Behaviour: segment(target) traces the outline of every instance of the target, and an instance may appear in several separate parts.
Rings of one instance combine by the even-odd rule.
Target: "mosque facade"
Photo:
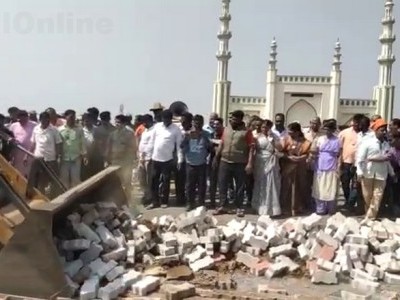
[[[336,118],[339,124],[347,124],[355,113],[362,113],[370,116],[377,113],[387,120],[392,119],[395,93],[395,87],[392,83],[392,69],[395,59],[393,52],[393,44],[396,38],[393,32],[395,21],[393,10],[394,5],[393,0],[385,0],[385,11],[382,23],[383,31],[379,38],[381,45],[381,52],[378,58],[379,68],[379,76],[378,85],[373,88],[373,95],[372,99],[342,98],[341,93],[342,78],[341,45],[339,39],[334,46],[333,60],[330,73],[320,76],[298,75],[283,75],[278,72],[278,49],[277,40],[273,39],[269,56],[266,78],[266,94],[262,96],[245,96],[231,95],[231,83],[228,79],[228,68],[231,55],[229,48],[229,41],[232,36],[229,26],[231,19],[229,11],[230,0],[222,0],[222,12],[219,18],[220,22],[220,29],[217,36],[219,43],[219,48],[216,55],[218,64],[216,80],[214,84],[213,103],[213,110],[226,120],[230,111],[243,110],[246,116],[256,115],[272,120],[277,113],[283,113],[286,117],[286,123],[296,121],[307,127],[311,118],[318,116],[322,119]]]

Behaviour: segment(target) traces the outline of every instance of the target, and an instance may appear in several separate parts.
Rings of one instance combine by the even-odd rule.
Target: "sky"
[[[117,113],[122,103],[126,113],[137,114],[147,112],[154,102],[162,102],[165,106],[176,100],[184,101],[193,113],[209,114],[212,106],[213,83],[216,77],[217,63],[215,56],[218,46],[216,35],[219,27],[221,0],[2,0],[0,7],[0,111],[5,112],[10,105],[40,111],[51,105],[61,112],[71,107],[81,113],[91,106]],[[343,59],[343,80],[341,98],[372,98],[373,86],[378,82],[378,68],[377,57],[380,51],[379,36],[381,32],[381,19],[384,13],[384,0],[337,0],[333,1],[315,0],[231,0],[231,28],[233,36],[230,45],[232,56],[229,67],[229,78],[232,82],[232,95],[264,96],[267,64],[271,40],[276,37],[278,44],[278,74],[313,75],[329,75],[336,39],[341,38]],[[400,67],[398,62],[394,64],[393,82],[398,83],[400,76]],[[395,115],[400,116],[400,101],[397,93]],[[400,7],[395,7],[395,17],[400,23]],[[394,54],[400,59],[399,46],[395,44]]]

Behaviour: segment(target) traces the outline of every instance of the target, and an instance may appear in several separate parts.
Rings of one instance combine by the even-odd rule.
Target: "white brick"
[[[385,264],[391,263],[390,262],[394,257],[393,253],[383,253],[385,254],[375,255],[374,256],[374,260],[376,264],[376,265],[381,266]]]
[[[362,263],[358,254],[355,250],[353,250],[349,252],[349,254],[350,258],[354,267],[354,268],[359,269],[363,269],[364,267],[363,263]]]
[[[214,244],[210,243],[207,243],[205,246],[207,255],[212,256],[214,255]]]
[[[125,268],[122,266],[118,266],[114,268],[111,271],[106,274],[106,277],[108,281],[112,281],[118,277],[125,273]]]
[[[332,271],[336,273],[340,273],[341,269],[340,266],[331,262],[320,258],[320,259],[317,260],[317,266],[323,270],[330,271]]]
[[[359,269],[353,269],[350,274],[351,277],[355,279],[361,279],[371,281],[378,281],[378,278],[366,272]]]
[[[382,253],[391,252],[395,252],[399,247],[399,245],[397,241],[395,240],[387,240],[382,243],[381,243],[379,247],[379,251]]]
[[[95,221],[99,219],[100,217],[99,212],[95,209],[93,209],[84,214],[82,218],[82,222],[86,224],[87,225],[92,225],[94,222]]]
[[[362,279],[353,279],[351,282],[351,284],[354,289],[369,293],[375,293],[379,287],[381,285],[377,282],[373,282],[368,280]]]
[[[230,248],[230,242],[226,241],[221,241],[220,246],[220,252],[225,254],[229,252]]]
[[[289,271],[292,272],[293,272],[299,269],[301,267],[298,264],[293,261],[288,257],[283,255],[277,256],[275,261],[283,264],[287,266]]]
[[[177,237],[172,233],[171,232],[167,232],[163,234],[162,237],[163,242],[166,247],[174,247],[178,245]]]
[[[289,256],[292,255],[295,250],[292,247],[292,243],[288,243],[290,244],[286,244],[279,246],[270,248],[269,250],[269,254],[271,258],[273,258],[279,255],[285,255]]]
[[[66,282],[69,290],[67,291],[69,291],[71,295],[75,296],[80,287],[77,283],[76,283],[67,275],[65,275]]]
[[[95,243],[100,243],[101,241],[101,240],[97,233],[92,230],[89,226],[84,223],[79,223],[74,225],[74,229],[80,237],[82,237],[86,239]]]
[[[134,270],[129,270],[128,272],[122,275],[122,281],[126,289],[132,285],[142,279],[142,275],[141,273]]]
[[[261,217],[260,215],[257,221],[257,226],[261,226],[259,227],[266,229],[272,222],[273,224],[273,222],[269,216],[265,215],[261,215]]]
[[[80,254],[79,258],[83,261],[84,265],[88,264],[99,257],[101,252],[103,251],[103,247],[101,245],[92,243],[89,248],[89,249],[85,251]]]
[[[310,230],[318,224],[322,218],[322,217],[314,213],[309,216],[302,219],[301,221],[304,226],[304,227],[306,230]]]
[[[118,229],[116,229],[112,232],[118,244],[118,247],[126,247],[127,245],[126,239],[124,234]]]
[[[105,226],[101,225],[96,228],[96,231],[100,237],[100,238],[104,244],[111,248],[117,247],[118,245],[118,243],[114,236],[112,234]]]
[[[249,246],[245,246],[244,245],[243,250],[246,252],[254,256],[259,256],[261,251],[261,249],[259,248],[257,248]]]
[[[99,280],[97,277],[93,277],[88,279],[87,279],[82,286],[80,292],[80,300],[87,300],[96,298],[98,289],[99,287]]]
[[[145,240],[143,239],[138,239],[134,241],[135,243],[135,250],[136,252],[140,252],[146,249],[147,245]]]
[[[317,234],[316,238],[318,242],[322,245],[333,247],[335,250],[338,249],[339,245],[338,241],[329,235],[322,231],[321,231]]]
[[[288,265],[282,262],[279,262],[271,264],[265,273],[265,276],[268,278],[266,279],[271,279],[284,273],[287,272],[288,268]]]
[[[206,256],[194,262],[189,264],[189,266],[192,270],[193,272],[197,272],[201,270],[208,269],[214,266],[214,261],[210,256]]]
[[[365,238],[369,239],[370,234],[371,232],[371,228],[367,226],[361,226],[360,229],[360,235]]]
[[[312,276],[311,281],[313,283],[332,284],[337,284],[338,282],[338,280],[336,276],[336,273],[332,271],[328,271],[320,270],[316,269],[318,270],[315,270]]]
[[[388,263],[384,263],[381,267],[382,270],[391,273],[400,273],[400,262],[397,261],[393,259]]]
[[[342,223],[337,230],[333,237],[340,242],[344,242],[343,241],[350,230],[346,223]]]
[[[369,244],[372,250],[372,251],[377,252],[379,251],[380,244],[378,240],[374,237],[371,237],[367,240],[369,240]]]
[[[314,240],[312,246],[310,250],[310,257],[313,258],[317,258],[320,251],[322,247],[321,246],[316,240]]]
[[[259,248],[264,251],[268,248],[268,242],[262,237],[251,236],[248,242],[248,244],[252,246],[252,247]]]
[[[257,264],[260,260],[259,258],[251,255],[251,254],[241,251],[239,251],[236,256],[236,262],[241,263],[248,267],[249,268],[251,268]]]
[[[69,215],[68,214],[67,218],[73,225],[78,223],[81,222],[81,215],[78,213],[73,213]]]
[[[136,256],[135,244],[133,243],[129,244],[128,242],[127,258],[127,262],[131,264],[134,264],[135,262],[135,254]]]
[[[362,236],[357,234],[348,234],[346,237],[346,243],[352,244],[367,245],[368,243],[368,238]]]
[[[343,255],[338,259],[338,262],[340,266],[343,273],[349,275],[352,269],[352,262],[348,254],[347,253]]]
[[[226,226],[228,227],[236,233],[243,230],[244,229],[243,224],[235,219],[231,219],[227,224]]]
[[[209,239],[210,243],[216,243],[220,242],[220,233],[218,228],[211,228],[207,230],[207,236]]]
[[[119,294],[123,293],[125,289],[121,279],[119,278],[109,283],[105,286],[99,289],[98,294],[98,298],[102,299],[103,300],[108,300],[115,299],[117,298]]]
[[[362,261],[366,261],[368,259],[369,249],[367,245],[363,245],[353,244],[346,243],[343,247],[349,254],[351,251],[355,251],[358,255]]]
[[[168,264],[172,262],[176,262],[180,260],[179,254],[173,254],[175,255],[163,256],[156,256],[155,259],[156,262],[161,265]]]
[[[347,226],[350,232],[355,233],[353,234],[358,234],[360,229],[360,225],[358,221],[356,219],[352,218],[346,218],[345,223]]]
[[[339,212],[336,213],[336,214],[328,218],[327,221],[326,226],[337,230],[340,226],[342,224],[345,222],[346,218],[344,215]]]
[[[113,261],[110,261],[108,262],[102,266],[97,270],[97,274],[101,280],[104,276],[118,265],[117,262]],[[89,266],[90,268],[90,265]]]
[[[83,266],[83,264],[82,260],[78,259],[76,260],[66,264],[64,268],[64,273],[68,275],[71,278],[73,278],[79,271]]]
[[[133,293],[139,296],[145,296],[154,291],[160,286],[160,280],[158,277],[150,276],[146,276],[141,280],[133,284],[131,287]]]
[[[392,274],[385,272],[384,277],[384,282],[390,284],[396,285],[400,285],[400,275]]]
[[[378,267],[372,264],[368,263],[365,265],[365,269],[367,273],[374,277],[376,277],[381,280],[383,279],[384,275],[384,274],[383,270]]]
[[[122,247],[111,251],[102,255],[102,259],[106,262],[113,260],[118,261],[126,258],[127,254],[127,249]]]
[[[73,240],[68,240],[63,242],[62,244],[62,248],[67,251],[76,251],[87,250],[90,246],[91,242],[89,240],[83,239],[77,239]]]
[[[149,253],[144,253],[143,256],[142,260],[144,265],[153,265],[155,263],[156,259],[154,255],[148,252]]]
[[[227,226],[222,226],[222,232],[226,241],[230,242],[234,241],[237,237],[236,231]]]
[[[145,239],[145,240],[149,241],[151,238],[151,233],[150,229],[146,226],[142,224],[138,224],[138,231],[139,229],[142,233]]]
[[[169,247],[164,244],[158,244],[157,246],[157,250],[160,255],[165,256],[176,254],[176,247],[172,246],[173,247]]]
[[[185,259],[190,263],[192,263],[206,256],[207,255],[206,248],[205,250],[202,246],[198,245],[193,251],[192,253],[188,254],[185,255]]]
[[[300,244],[297,248],[298,254],[299,252],[299,257],[303,260],[305,261],[309,259],[310,258],[310,254],[308,249],[306,248],[304,244]]]

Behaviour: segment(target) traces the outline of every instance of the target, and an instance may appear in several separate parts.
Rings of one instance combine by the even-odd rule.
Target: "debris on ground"
[[[260,216],[256,223],[233,219],[225,225],[218,225],[217,219],[207,213],[205,207],[199,207],[176,218],[166,215],[149,220],[135,221],[126,207],[119,208],[111,202],[101,202],[94,205],[81,205],[80,209],[68,216],[62,230],[57,231],[54,238],[71,290],[83,300],[96,298],[113,299],[127,292],[140,296],[145,296],[158,289],[164,280],[190,280],[197,287],[219,290],[229,290],[236,289],[237,284],[232,274],[238,270],[269,279],[290,274],[296,277],[309,277],[313,284],[336,284],[350,279],[352,287],[363,295],[378,292],[382,282],[389,284],[400,284],[400,220],[365,221],[361,222],[338,213],[328,218],[324,225],[321,217],[315,214],[302,218],[291,218],[281,222],[274,220],[267,216]],[[170,288],[169,297],[174,300],[179,295],[193,294],[192,285]],[[261,288],[264,292],[272,290],[266,285]],[[345,290],[344,295],[350,297],[352,292]]]

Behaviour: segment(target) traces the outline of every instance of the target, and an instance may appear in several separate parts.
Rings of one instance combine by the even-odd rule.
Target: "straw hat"
[[[156,102],[155,104],[154,102],[152,109],[151,107],[150,111],[163,110],[164,108],[164,107],[160,102]]]

